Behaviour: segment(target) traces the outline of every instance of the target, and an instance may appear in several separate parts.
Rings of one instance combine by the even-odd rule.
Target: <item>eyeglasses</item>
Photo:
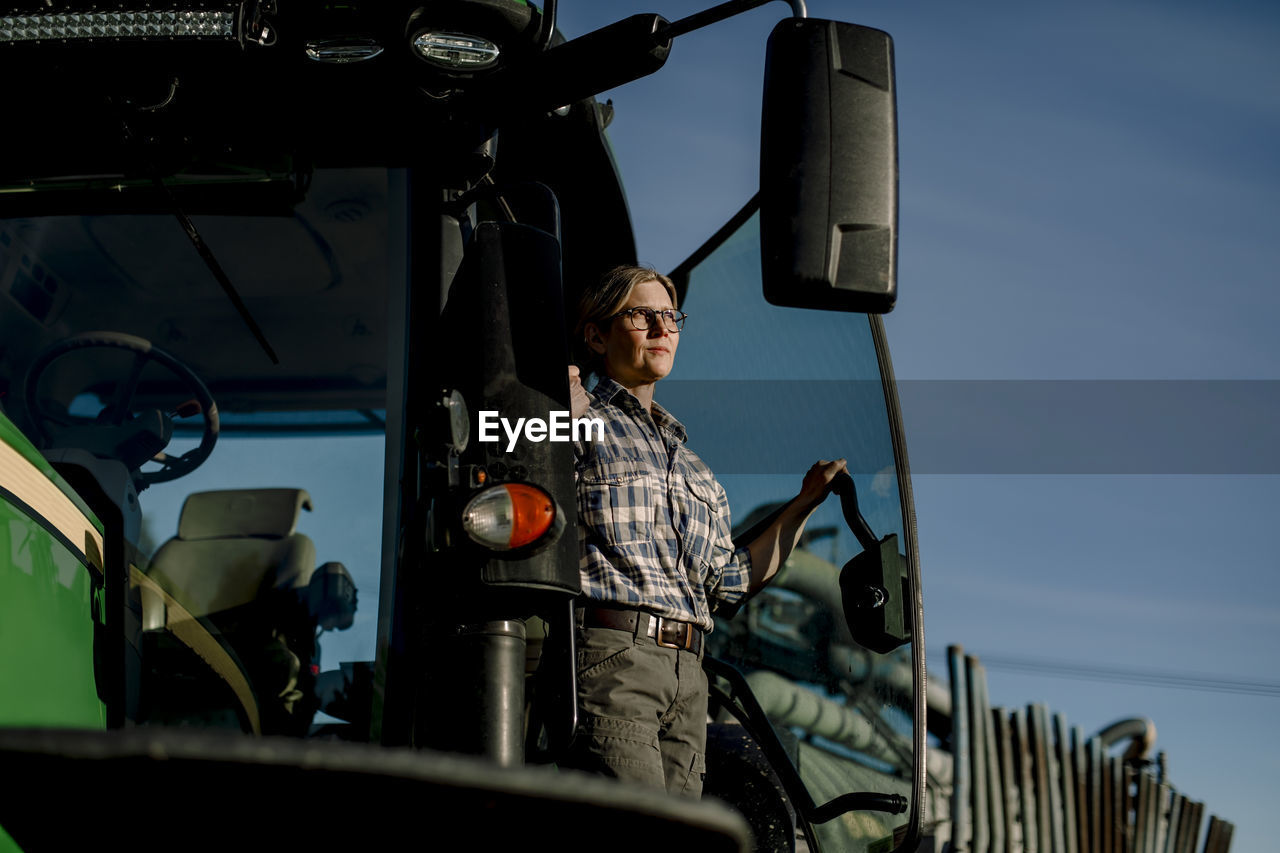
[[[670,332],[680,332],[688,316],[687,314],[673,309],[657,310],[645,307],[636,307],[620,311],[608,318],[610,320],[620,316],[627,316],[633,329],[647,331],[654,329],[660,315],[664,328]]]

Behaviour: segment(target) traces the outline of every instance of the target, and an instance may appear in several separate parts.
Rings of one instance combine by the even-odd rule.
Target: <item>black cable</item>
[[[1035,675],[1107,682],[1236,694],[1280,697],[1280,683],[1222,677],[1214,675],[1153,670],[1125,667],[1111,667],[1060,661],[1040,660],[999,655],[973,655],[988,669],[1015,671]]]

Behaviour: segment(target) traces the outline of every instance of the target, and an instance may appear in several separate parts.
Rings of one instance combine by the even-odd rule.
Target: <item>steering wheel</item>
[[[219,431],[219,418],[215,401],[204,383],[193,371],[177,358],[140,337],[117,332],[97,331],[78,334],[54,343],[39,353],[26,372],[23,390],[26,409],[42,441],[51,438],[46,424],[70,425],[65,419],[47,412],[41,404],[37,392],[40,381],[54,362],[75,351],[95,348],[122,349],[136,354],[128,376],[118,389],[115,397],[98,416],[97,424],[121,427],[128,419],[144,368],[153,361],[166,368],[181,381],[184,390],[198,403],[203,420],[203,430],[200,443],[197,447],[179,456],[169,456],[160,451],[152,460],[164,466],[158,471],[134,472],[144,486],[176,479],[194,471],[209,457],[215,445]]]

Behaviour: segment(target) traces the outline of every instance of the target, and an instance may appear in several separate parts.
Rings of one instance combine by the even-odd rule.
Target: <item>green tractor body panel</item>
[[[106,728],[106,708],[97,691],[94,652],[95,626],[101,622],[101,570],[92,566],[92,561],[100,562],[102,525],[7,418],[0,414],[0,468],[5,472],[0,493],[0,550],[7,570],[0,573],[0,682],[6,686],[0,694],[0,725]]]

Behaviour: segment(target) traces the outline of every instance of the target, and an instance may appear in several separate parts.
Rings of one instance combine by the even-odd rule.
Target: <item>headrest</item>
[[[208,491],[190,495],[184,504],[178,527],[178,539],[195,540],[235,537],[264,537],[283,538],[294,534],[301,509],[312,510],[310,495],[303,489],[277,488]]]

